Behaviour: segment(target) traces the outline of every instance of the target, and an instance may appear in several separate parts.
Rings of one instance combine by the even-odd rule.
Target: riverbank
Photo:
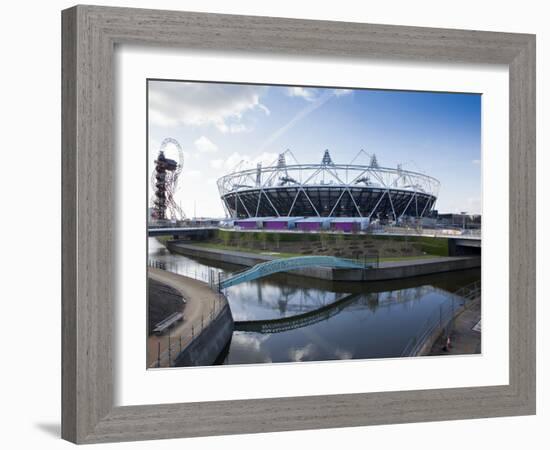
[[[199,353],[203,355],[201,360],[185,365],[207,365],[212,364],[223,348],[229,342],[233,328],[233,322],[227,301],[224,296],[210,289],[207,283],[156,268],[148,268],[148,277],[156,282],[166,286],[180,293],[185,301],[183,321],[179,322],[167,332],[161,335],[150,334],[147,339],[147,367],[170,367],[183,361],[187,362],[191,359],[185,356],[188,352]],[[200,337],[208,335],[208,339]],[[201,352],[196,352],[199,347]]]
[[[479,298],[471,303],[465,310],[455,317],[452,327],[448,335],[450,338],[450,346],[447,346],[447,333],[441,333],[440,335],[426,354],[430,356],[449,355],[481,354],[481,330],[480,326],[481,316],[481,302]]]
[[[481,266],[481,257],[477,256],[461,257],[447,257],[441,256],[427,257],[423,256],[417,259],[410,259],[394,261],[381,261],[377,268],[361,269],[338,269],[323,267],[316,267],[289,271],[293,274],[316,279],[332,281],[380,281],[407,278],[466,269],[477,268]],[[224,250],[189,244],[177,241],[169,241],[166,245],[171,252],[197,258],[228,263],[246,267],[250,267],[256,264],[280,258],[280,255]]]

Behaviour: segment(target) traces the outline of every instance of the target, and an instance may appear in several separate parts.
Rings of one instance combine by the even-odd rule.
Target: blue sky
[[[272,86],[166,81],[149,81],[149,156],[150,168],[164,137],[176,138],[184,150],[185,162],[177,198],[188,216],[196,215],[205,217],[224,216],[216,185],[217,178],[231,171],[243,160],[242,166],[254,167],[259,161],[265,165],[274,161],[281,152],[290,149],[300,163],[320,162],[325,149],[329,149],[335,162],[348,164],[362,148],[369,154],[375,153],[381,166],[392,167],[402,163],[404,169],[419,171],[440,179],[441,187],[436,207],[441,212],[460,212],[479,213],[481,208],[481,95],[473,94]],[[168,147],[168,157],[174,151]]]

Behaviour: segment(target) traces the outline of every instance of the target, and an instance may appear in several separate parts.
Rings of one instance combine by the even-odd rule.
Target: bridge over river
[[[313,267],[324,267],[354,269],[366,269],[372,266],[373,264],[357,260],[342,258],[331,256],[301,256],[297,257],[283,258],[272,260],[257,264],[252,267],[240,272],[234,274],[227,278],[220,281],[219,286],[221,290],[237,284],[250,281],[270,275],[275,273]]]

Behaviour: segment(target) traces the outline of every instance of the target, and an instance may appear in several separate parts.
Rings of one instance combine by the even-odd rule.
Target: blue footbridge
[[[367,269],[374,266],[374,263],[353,259],[349,259],[330,256],[301,256],[297,257],[283,258],[272,260],[257,264],[250,268],[233,274],[227,278],[220,280],[219,285],[220,290],[245,282],[268,276],[280,272],[285,272],[300,269],[315,267],[324,267],[348,269]]]

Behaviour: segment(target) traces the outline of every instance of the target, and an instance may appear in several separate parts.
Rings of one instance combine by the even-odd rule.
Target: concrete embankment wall
[[[405,261],[401,264],[389,265],[386,267],[380,267],[376,269],[360,270],[349,270],[333,269],[333,281],[356,281],[360,280],[369,281],[379,281],[406,278],[467,269],[476,268],[481,266],[481,257],[458,257],[456,258],[440,258],[434,261],[426,260],[409,261]]]
[[[212,365],[225,347],[230,341],[233,332],[234,326],[233,318],[228,304],[226,304],[219,313],[216,318],[205,327],[182,351],[175,359],[175,366],[199,366]]]
[[[244,266],[251,266],[269,260],[276,259],[268,255],[259,255],[249,254],[242,252],[226,252],[219,250],[199,247],[178,242],[167,242],[167,248],[172,252],[182,254],[182,255],[222,262]]]
[[[301,276],[332,281],[379,281],[405,278],[481,267],[481,257],[434,257],[434,259],[420,259],[415,261],[411,260],[393,263],[382,263],[379,268],[365,269],[336,269],[325,267],[316,267],[294,270],[289,273]],[[201,247],[174,242],[170,242],[166,245],[171,252],[193,257],[239,265],[249,267],[265,261],[276,259],[276,256],[254,254],[234,251],[225,251]]]

